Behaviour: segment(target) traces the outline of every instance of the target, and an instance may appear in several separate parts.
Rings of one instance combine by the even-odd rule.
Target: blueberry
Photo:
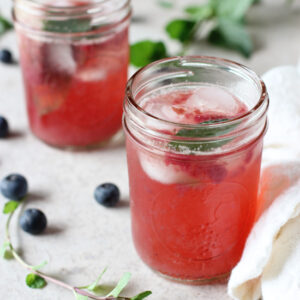
[[[0,61],[7,64],[12,64],[13,62],[13,58],[12,54],[9,50],[5,49],[1,49],[0,52]]]
[[[95,189],[94,196],[97,202],[102,205],[106,207],[114,207],[119,202],[120,198],[120,193],[119,189],[115,184],[109,183],[105,183],[100,185]]]
[[[4,138],[8,136],[9,130],[9,126],[7,121],[4,117],[0,116],[0,138]]]
[[[9,199],[14,200],[20,200],[27,194],[28,190],[28,185],[27,181],[24,176],[17,174],[13,174],[6,176],[0,183],[0,189],[3,196]]]
[[[41,211],[37,209],[27,209],[22,215],[20,218],[20,225],[22,229],[26,232],[34,235],[39,234],[44,231],[47,225],[47,219],[44,213]]]

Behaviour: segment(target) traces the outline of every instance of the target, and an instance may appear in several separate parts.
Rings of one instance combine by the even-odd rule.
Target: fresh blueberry
[[[105,183],[100,185],[95,189],[94,196],[97,202],[102,205],[106,207],[114,207],[119,202],[120,198],[120,193],[119,189],[115,184],[109,183]]]
[[[9,130],[9,126],[7,121],[4,117],[0,116],[0,138],[4,138],[8,136]]]
[[[28,185],[27,181],[24,176],[17,174],[13,174],[6,176],[0,183],[0,189],[3,196],[9,199],[14,200],[20,200],[27,194],[28,190]]]
[[[20,218],[20,225],[22,229],[26,232],[34,235],[42,233],[46,228],[47,224],[47,219],[44,213],[41,211],[37,209],[27,209],[22,215]]]
[[[12,64],[13,62],[13,58],[12,54],[9,50],[5,49],[1,49],[0,52],[0,61],[7,64]]]

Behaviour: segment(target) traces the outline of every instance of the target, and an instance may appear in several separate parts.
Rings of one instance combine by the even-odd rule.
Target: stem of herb
[[[72,286],[64,282],[47,275],[42,272],[36,270],[35,271],[33,266],[26,263],[16,251],[13,246],[11,241],[10,232],[9,230],[11,221],[14,214],[14,212],[13,212],[9,214],[6,224],[5,229],[5,236],[6,242],[10,243],[9,244],[9,248],[13,256],[20,264],[31,272],[43,278],[47,281],[64,288],[81,295],[84,296],[91,298],[89,299],[102,300],[130,300],[130,298],[118,297],[117,298],[113,297],[99,297],[78,288]]]
[[[190,38],[182,44],[182,47],[179,53],[178,52],[178,56],[182,56],[186,55],[188,50],[189,50],[190,46],[193,42],[195,38],[195,36],[199,29],[203,21],[201,19],[199,22],[198,20],[194,26],[193,30],[191,31]]]

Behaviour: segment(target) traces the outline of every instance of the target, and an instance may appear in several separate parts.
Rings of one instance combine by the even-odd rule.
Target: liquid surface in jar
[[[139,105],[147,112],[160,119],[181,124],[198,124],[209,120],[228,119],[239,117],[248,111],[247,106],[231,93],[223,88],[211,85],[203,86],[186,89],[178,89],[155,93],[141,99]]]

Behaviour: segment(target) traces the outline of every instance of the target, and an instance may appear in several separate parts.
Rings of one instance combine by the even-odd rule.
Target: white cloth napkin
[[[241,260],[232,272],[228,285],[228,293],[233,299],[244,300],[257,300],[261,298],[265,300],[300,300],[300,64],[299,67],[288,66],[278,67],[267,72],[263,77],[270,95],[269,124],[269,129],[266,136],[263,157],[263,167],[259,197],[266,205],[263,213],[254,226],[248,238]]]

